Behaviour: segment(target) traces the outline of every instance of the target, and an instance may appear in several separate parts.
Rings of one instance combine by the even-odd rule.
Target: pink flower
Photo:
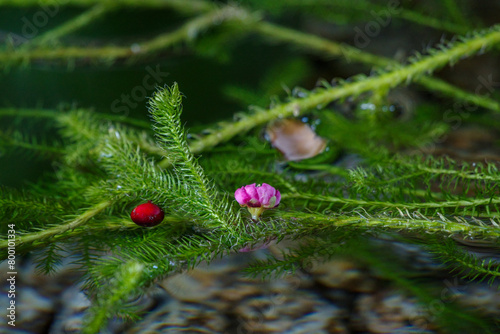
[[[238,203],[243,207],[247,207],[249,211],[252,215],[252,220],[257,220],[260,216],[264,210],[274,208],[278,206],[280,202],[281,198],[280,192],[273,187],[265,183],[259,186],[254,183],[240,188],[235,191],[235,198]]]

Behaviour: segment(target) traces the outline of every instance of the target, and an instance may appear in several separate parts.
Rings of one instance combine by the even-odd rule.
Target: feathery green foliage
[[[140,290],[140,284],[141,278],[144,274],[143,269],[144,269],[143,264],[131,262],[124,264],[108,284],[108,288],[106,291],[106,295],[100,296],[97,302],[93,304],[88,313],[88,321],[84,330],[83,333],[99,333],[105,322],[109,314],[115,314],[120,313],[116,306],[126,301],[127,297],[133,296],[134,291]],[[128,314],[133,314],[129,308]]]
[[[148,101],[151,122],[84,109],[56,110],[0,108],[0,118],[10,120],[13,125],[0,127],[0,149],[8,154],[18,151],[52,162],[55,170],[22,191],[0,188],[0,226],[5,233],[9,223],[16,226],[16,250],[20,255],[33,252],[40,272],[52,274],[68,255],[80,268],[92,305],[87,312],[85,334],[103,331],[109,318],[116,316],[134,319],[138,316],[129,302],[158,280],[233,252],[289,240],[296,241],[298,246],[264,260],[257,260],[245,270],[248,275],[274,278],[308,268],[311,263],[344,254],[380,271],[385,279],[428,304],[436,297],[435,291],[412,281],[397,257],[384,251],[377,241],[380,236],[398,236],[402,241],[419,243],[463,279],[497,284],[500,273],[498,257],[482,259],[457,244],[456,240],[478,240],[496,251],[500,245],[500,217],[499,171],[496,162],[469,162],[426,154],[425,145],[432,146],[452,129],[437,102],[418,102],[412,115],[397,117],[391,94],[401,87],[412,90],[412,82],[438,96],[473,105],[477,111],[468,121],[495,126],[488,120],[500,111],[497,96],[476,95],[432,76],[435,71],[477,54],[495,53],[500,43],[500,25],[473,31],[462,9],[464,4],[449,0],[438,6],[436,15],[430,16],[416,5],[402,8],[390,19],[463,35],[399,62],[350,45],[272,22],[292,13],[346,25],[369,18],[368,12],[384,10],[382,2],[352,1],[326,2],[322,0],[283,3],[255,0],[243,4],[214,4],[208,1],[151,0],[142,2],[77,0],[68,2],[87,10],[17,48],[12,43],[0,48],[0,69],[45,63],[71,66],[88,60],[90,65],[140,62],[188,47],[204,56],[231,55],[234,45],[226,47],[225,42],[239,40],[251,33],[278,43],[288,43],[310,53],[374,68],[370,74],[363,72],[346,79],[321,80],[315,89],[287,88],[279,98],[281,87],[292,87],[310,76],[314,66],[297,55],[270,68],[266,75],[260,75],[258,88],[238,84],[224,88],[226,95],[250,107],[246,112],[235,113],[233,119],[206,126],[198,133],[188,133],[182,120],[183,97],[177,83],[157,89]],[[116,44],[82,47],[64,39],[111,13],[132,6],[154,9],[168,8],[183,15],[182,22],[172,29],[129,45]],[[278,152],[261,138],[262,128],[280,119],[303,116],[327,142],[328,150],[311,160],[286,162]],[[282,203],[255,222],[233,201],[234,190],[246,184],[267,182],[282,191]],[[144,229],[130,221],[129,212],[137,205],[149,199],[164,209],[166,217],[161,225]],[[479,315],[469,314],[450,304],[439,316],[437,322],[453,331],[455,314],[472,329],[487,332],[490,324]],[[39,2],[20,0],[0,2],[0,6],[33,6]],[[29,134],[33,123],[49,134],[46,138]],[[8,239],[4,232],[0,238],[0,249],[8,249]]]
[[[464,279],[469,279],[474,280],[479,279],[479,281],[486,280],[491,284],[500,277],[500,264],[493,259],[479,259],[474,254],[458,248],[455,242],[449,240],[445,240],[440,242],[432,243],[428,245],[432,252],[438,255],[443,262],[449,265],[450,270],[454,271]]]
[[[216,189],[206,177],[201,167],[191,152],[186,139],[187,134],[181,125],[180,115],[182,110],[182,98],[176,83],[169,89],[165,89],[154,95],[151,104],[151,112],[153,119],[156,123],[154,129],[160,145],[167,153],[167,158],[174,163],[174,172],[179,179],[179,189],[185,193],[183,200],[188,203],[189,209],[202,215],[203,220],[213,227],[223,227],[227,229],[238,222],[238,219],[227,202],[227,197],[222,199],[218,198]]]

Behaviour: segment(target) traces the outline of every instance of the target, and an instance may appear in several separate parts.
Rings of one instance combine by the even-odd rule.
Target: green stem
[[[114,201],[104,201],[92,207],[80,215],[70,222],[62,225],[53,227],[39,232],[25,234],[20,236],[16,240],[16,245],[18,246],[33,242],[40,240],[45,240],[64,233],[68,231],[73,230],[78,227],[84,224],[89,220],[100,213],[104,210],[112,205]],[[0,249],[6,249],[8,246],[8,240],[4,240],[0,242]]]
[[[150,111],[156,123],[154,127],[158,138],[166,152],[170,152],[170,157],[166,158],[170,165],[172,158],[176,159],[177,167],[182,173],[179,178],[184,184],[184,186],[192,189],[192,196],[198,199],[201,206],[215,222],[222,225],[230,232],[233,228],[232,224],[235,223],[231,217],[231,210],[219,203],[215,194],[214,188],[211,182],[206,178],[203,170],[191,151],[186,139],[185,132],[181,124],[180,115],[182,111],[182,97],[176,82],[171,87],[157,92],[150,103]]]
[[[93,303],[87,312],[89,317],[86,322],[86,326],[83,328],[82,333],[89,334],[100,333],[109,317],[115,315],[109,311],[117,309],[134,291],[138,289],[139,284],[143,278],[144,272],[144,264],[133,261],[130,261],[122,266],[120,271],[115,274],[114,280],[109,283],[111,286],[106,288],[104,296],[97,296],[97,300]]]
[[[95,138],[94,133],[82,131],[79,124],[73,124],[73,120],[67,113],[54,110],[32,109],[14,109],[10,108],[2,109],[0,107],[0,117],[14,117],[37,118],[47,118],[52,119],[66,126],[71,123],[75,129],[78,127],[80,135],[84,135],[87,139],[92,140]],[[132,118],[100,113],[92,113],[95,118],[123,123],[145,128],[150,129],[151,125],[149,122],[138,120]],[[64,150],[60,148],[54,148],[42,145],[37,145],[32,143],[19,141],[14,138],[4,138],[5,142],[10,145],[33,150],[50,152],[55,153],[64,153]],[[148,153],[162,156],[166,154],[161,148],[148,142],[145,138],[138,136],[136,143],[142,150]],[[0,138],[4,135],[0,132]]]
[[[413,164],[405,162],[393,162],[393,164],[398,164],[412,168],[416,168],[424,173],[428,173],[436,175],[453,175],[465,179],[477,180],[488,181],[493,181],[497,182],[500,181],[500,175],[489,175],[482,173],[473,172],[473,171],[469,172],[465,172],[461,170],[445,169],[439,168],[435,168],[424,166],[420,164]]]
[[[0,146],[11,147],[15,147],[19,148],[47,153],[51,155],[63,155],[66,151],[61,147],[56,147],[47,145],[39,144],[35,142],[30,142],[18,136],[6,135],[0,132]]]
[[[321,223],[327,224],[327,228],[336,227],[350,227],[373,228],[380,228],[394,230],[398,231],[403,230],[410,232],[413,230],[417,232],[422,231],[429,233],[443,233],[447,235],[458,233],[464,235],[490,237],[496,239],[500,239],[500,229],[487,226],[474,225],[461,223],[449,220],[445,220],[441,219],[437,220],[424,217],[420,218],[412,217],[395,218],[391,217],[373,217],[361,214],[357,217],[319,216],[315,214],[302,212],[283,212],[280,216],[286,219],[291,219],[297,222],[304,221],[305,225],[309,221],[313,221],[315,230],[321,231]]]
[[[347,178],[350,176],[349,171],[344,168],[327,164],[305,164],[288,161],[287,164],[291,167],[296,169],[309,170],[321,171],[325,171],[329,174],[343,176],[341,177]]]
[[[389,68],[401,65],[397,61],[384,57],[371,54],[360,50],[345,43],[341,44],[323,38],[266,22],[256,22],[253,26],[254,30],[259,33],[276,39],[310,49],[318,52],[322,54],[337,56],[343,56],[348,63],[355,61],[383,68]],[[448,83],[436,78],[422,76],[414,80],[425,87],[430,91],[439,92],[447,96],[484,107],[494,111],[500,112],[500,103],[485,96],[470,93]]]
[[[423,171],[413,173],[404,175],[392,178],[393,179],[382,180],[379,182],[362,181],[363,186],[364,185],[369,185],[369,186],[374,188],[383,187],[388,185],[391,183],[393,183],[405,180],[410,178],[414,178],[424,174],[427,174]]]
[[[65,112],[56,110],[44,109],[28,109],[6,108],[0,108],[0,117],[8,117],[43,118],[47,118],[56,119],[64,114]],[[131,125],[142,128],[151,129],[151,123],[147,121],[144,121],[123,116],[119,116],[105,113],[92,112],[93,116],[99,119],[108,120]]]
[[[172,33],[167,33],[142,44],[137,44],[139,52],[134,52],[128,47],[106,47],[93,49],[72,47],[56,49],[38,49],[20,52],[0,52],[0,62],[12,61],[16,62],[29,61],[36,59],[93,58],[104,59],[112,59],[143,56],[168,47],[183,40],[188,40],[196,36],[196,31],[205,29],[211,25],[218,24],[220,20],[240,19],[244,24],[249,26],[256,31],[262,34],[330,55],[344,56],[348,63],[352,60],[381,67],[396,66],[397,62],[390,59],[370,54],[345,44],[341,44],[308,34],[257,20],[242,9],[237,9],[231,6],[227,6],[219,10],[215,10],[191,21]],[[500,103],[487,97],[469,93],[457,87],[435,78],[422,77],[414,80],[431,91],[438,91],[447,96],[476,104],[489,109],[500,112]],[[187,8],[189,12],[205,12],[214,7],[202,1],[188,2],[183,8],[180,1],[167,1],[164,5],[179,10]],[[159,1],[144,2],[143,6],[148,7],[160,5]],[[117,1],[114,6],[134,5],[127,1]],[[93,1],[77,1],[73,4],[87,5],[93,4]],[[82,18],[82,24],[93,18],[90,12],[87,17]],[[66,29],[72,29],[70,21]]]
[[[332,11],[353,10],[360,12],[366,17],[365,22],[370,19],[368,12],[373,20],[377,16],[387,16],[390,22],[393,17],[416,23],[420,25],[427,26],[436,29],[448,31],[452,33],[462,34],[467,32],[467,27],[462,24],[458,24],[443,19],[442,17],[438,18],[429,16],[410,9],[405,8],[398,2],[391,3],[389,2],[385,6],[372,2],[359,0],[335,1],[328,0],[320,1],[316,0],[312,1],[297,0],[293,1],[288,0],[285,4],[290,7],[308,6]]]
[[[117,219],[112,217],[108,219],[99,220],[100,225],[93,224],[93,225],[83,227],[83,225],[72,230],[71,234],[58,234],[50,238],[37,239],[36,246],[34,247],[28,247],[25,245],[22,252],[26,252],[32,249],[39,249],[56,241],[58,242],[62,242],[67,239],[77,237],[83,235],[89,235],[112,231],[121,232],[121,231],[143,229],[143,228],[134,223],[129,220],[121,219]],[[174,224],[186,222],[186,219],[182,219],[178,217],[170,216],[166,216],[161,224]],[[4,244],[1,244],[0,248],[1,250]]]
[[[464,90],[439,79],[431,77],[421,77],[416,79],[416,82],[426,88],[431,92],[439,92],[445,96],[465,102],[477,105],[493,111],[500,112],[500,102],[498,102],[494,99],[490,98],[485,95],[480,95],[475,93],[471,93]]]
[[[417,203],[398,203],[375,201],[370,201],[354,199],[344,198],[306,193],[298,193],[296,194],[282,194],[282,198],[300,199],[333,203],[354,205],[357,206],[390,208],[407,209],[413,210],[414,209],[439,208],[448,208],[465,207],[495,204],[500,203],[500,198],[493,198],[450,201],[439,202]]]
[[[402,8],[397,15],[401,18],[405,20],[430,27],[438,30],[442,30],[457,34],[464,34],[468,32],[468,27],[463,25],[455,24],[455,23],[444,20],[441,18],[430,17],[426,15],[413,11]]]
[[[293,100],[264,111],[259,111],[240,120],[213,132],[191,143],[191,152],[196,154],[215,146],[249,130],[277,118],[283,118],[300,115],[319,105],[325,105],[333,101],[350,96],[356,96],[368,91],[380,89],[380,87],[394,87],[402,83],[406,83],[416,80],[425,74],[429,74],[434,70],[456,60],[468,56],[486,47],[490,47],[500,42],[500,26],[494,26],[488,33],[456,44],[450,48],[421,59],[404,67],[397,68],[385,73],[362,80],[320,90],[313,92],[305,98]],[[162,168],[171,165],[167,159],[159,163]]]
[[[112,3],[105,3],[101,4],[98,4],[86,11],[80,15],[57,27],[39,36],[34,38],[27,43],[23,45],[23,47],[28,46],[45,44],[49,42],[57,40],[64,36],[69,34],[87,25],[98,18],[108,13],[112,9],[116,7],[110,5]]]
[[[0,63],[13,62],[29,62],[35,59],[45,59],[47,60],[81,58],[114,59],[148,55],[157,51],[168,47],[182,41],[188,41],[196,37],[199,32],[227,20],[246,19],[248,13],[231,6],[226,6],[190,20],[174,31],[160,35],[149,41],[137,44],[137,51],[127,46],[111,46],[99,48],[66,47],[62,48],[40,48],[32,50],[17,50],[0,52]]]
[[[299,31],[281,26],[269,22],[259,21],[257,22],[249,22],[253,24],[250,28],[260,34],[285,42],[297,45],[297,46],[313,50],[327,55],[344,56],[348,64],[352,60],[367,64],[383,67],[387,66],[394,62],[392,60],[365,52],[363,52],[358,49],[347,44],[340,44],[336,42],[328,40],[324,38]]]
[[[247,13],[233,6],[225,6],[220,9],[214,10],[189,21],[176,31],[161,35],[151,41],[139,44],[142,53],[151,53],[163,49],[180,41],[184,40],[188,41],[193,39],[202,31],[212,26],[220,24],[225,21],[246,18]]]
[[[449,259],[459,264],[463,267],[465,267],[471,270],[471,272],[478,273],[485,275],[491,276],[491,282],[493,282],[493,279],[500,278],[500,271],[494,270],[490,270],[482,265],[478,265],[465,260],[467,256],[464,251],[461,250],[459,251],[455,248],[453,252],[447,250],[447,249],[442,247],[441,249],[446,255],[445,259],[449,262]],[[498,268],[500,269],[500,265]]]
[[[197,13],[210,10],[214,8],[214,5],[207,1],[193,0],[185,1],[187,0],[143,0],[139,1],[133,0],[69,0],[65,1],[57,1],[56,3],[62,6],[83,6],[87,7],[102,4],[110,5],[120,7],[132,7],[155,8],[171,8],[184,13]],[[54,6],[54,0],[0,0],[0,6],[24,6],[28,7],[37,6]]]

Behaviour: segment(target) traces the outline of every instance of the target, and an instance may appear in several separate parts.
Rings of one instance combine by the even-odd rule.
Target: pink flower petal
[[[268,184],[264,183],[257,187],[255,183],[253,184],[247,185],[240,188],[235,191],[235,200],[242,206],[247,207],[254,221],[258,220],[258,219],[264,210],[273,208],[279,205],[281,198],[280,192]]]
[[[250,197],[251,198],[257,201],[259,200],[259,195],[257,191],[257,186],[256,188],[255,183],[253,183],[246,186],[245,185],[245,190]]]
[[[261,206],[261,204],[259,200],[259,195],[257,191],[258,186],[256,188],[255,183],[244,186],[242,189],[246,189],[245,190],[246,193],[249,197],[248,201],[245,202],[245,205],[252,208],[256,208]]]
[[[276,201],[275,206],[276,208],[279,204],[281,200],[281,195],[279,191],[280,190],[276,190]]]
[[[275,196],[276,190],[271,186],[265,183],[264,183],[259,187],[257,189],[259,195],[259,199],[262,205],[264,206],[268,206],[270,201],[271,197]]]
[[[247,202],[251,200],[251,196],[247,194],[246,190],[245,192],[245,187],[244,187],[237,189],[235,192],[235,198],[238,203],[243,206],[247,204]]]

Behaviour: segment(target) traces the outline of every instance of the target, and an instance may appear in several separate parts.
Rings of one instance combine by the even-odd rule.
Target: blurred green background
[[[268,38],[246,31],[234,25],[212,27],[207,31],[199,32],[195,39],[138,59],[117,60],[108,62],[93,60],[57,61],[35,61],[26,65],[17,64],[3,68],[0,74],[0,108],[34,108],[66,110],[76,108],[86,108],[102,113],[148,121],[147,98],[134,98],[128,107],[121,99],[126,95],[146,93],[150,97],[154,90],[141,88],[145,77],[149,76],[152,69],[162,72],[160,86],[177,81],[185,97],[183,118],[194,133],[201,131],[204,125],[231,118],[235,112],[244,111],[250,104],[266,108],[272,101],[273,96],[285,97],[296,86],[313,89],[318,79],[346,78],[359,73],[370,74],[370,66],[318,55],[288,44],[271,42]],[[300,2],[290,1],[289,8],[282,3],[259,0],[235,2],[255,11],[270,21],[308,33],[351,45],[355,45],[356,29],[366,28],[367,22],[377,20],[373,13],[387,8],[388,1],[373,1],[375,11],[343,1],[328,2],[325,6],[298,6]],[[137,7],[115,9],[73,33],[63,37],[59,44],[94,47],[111,45],[135,47],[136,43],[147,41],[159,35],[176,29],[197,14],[180,14],[172,9]],[[361,50],[400,61],[454,34],[406,19],[402,17],[392,17],[392,21]],[[90,7],[62,6],[44,22],[37,22],[44,11],[35,1],[32,6],[18,7],[0,6],[0,42],[3,48],[22,48],[27,34],[35,38],[85,12]],[[5,150],[0,147],[0,184],[18,187],[28,182],[35,182],[40,175],[53,170],[53,162],[27,150]],[[473,91],[478,84],[477,77],[492,75],[498,81],[498,59],[494,53],[460,62],[455,66],[443,70],[436,74],[460,87]],[[487,26],[496,23],[500,2],[458,1],[459,5],[467,17],[467,29]],[[4,118],[0,128],[8,133],[19,131],[49,142],[58,136],[48,121]],[[401,7],[421,14],[427,12],[435,18],[453,19],[445,3],[422,0],[398,2]],[[418,87],[411,92],[427,103],[437,102],[444,112],[453,105],[454,101],[423,92]],[[13,39],[13,47],[7,44],[9,38]],[[443,119],[432,111],[428,114]]]
[[[145,90],[149,98],[155,89],[133,89],[138,86],[143,86],[143,80],[151,71],[160,72],[159,80],[148,80],[160,86],[178,82],[185,97],[183,117],[189,128],[229,118],[235,112],[244,110],[243,106],[224,94],[224,89],[230,86],[256,87],[262,75],[274,66],[298,57],[284,47],[264,43],[255,36],[249,36],[238,40],[228,41],[226,50],[211,49],[210,33],[203,37],[196,42],[197,51],[180,45],[149,59],[141,59],[135,62],[119,61],[112,64],[77,62],[70,64],[34,62],[28,66],[7,68],[0,76],[0,107],[57,109],[86,108],[100,112],[148,121],[147,99],[140,96]],[[138,8],[134,10],[119,10],[108,14],[103,18],[65,38],[64,41],[81,45],[109,44],[132,45],[179,26],[186,19],[171,10],[147,10]],[[52,170],[52,163],[24,151],[12,152],[0,152],[0,184],[18,187],[28,182],[34,182],[41,174]],[[0,33],[4,44],[9,32],[21,42],[24,31],[32,32],[26,22],[31,22],[40,8],[1,8],[0,13]],[[6,123],[0,125],[4,129],[23,129],[31,135],[47,139],[47,128],[38,121],[28,122],[9,118]],[[37,30],[37,36],[83,12],[84,8],[68,8],[64,7],[49,20],[46,26]],[[130,96],[130,104],[121,101],[123,93]]]

